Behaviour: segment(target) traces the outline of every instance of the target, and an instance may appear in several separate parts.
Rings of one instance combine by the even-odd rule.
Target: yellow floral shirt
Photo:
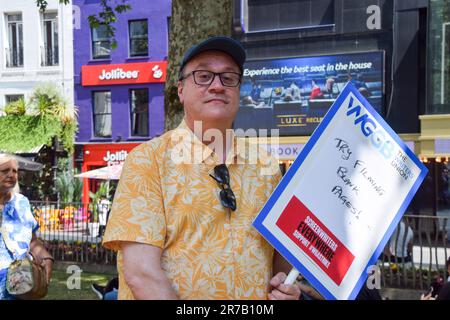
[[[226,162],[230,173],[230,184],[237,200],[237,211],[232,211],[222,206],[219,195],[220,189],[216,181],[209,176],[215,166],[220,163],[216,154],[196,137],[183,121],[178,128],[135,148],[127,157],[115,196],[103,243],[104,246],[118,251],[119,299],[133,299],[133,294],[124,280],[120,247],[121,241],[139,242],[163,248],[161,265],[180,299],[266,299],[272,272],[273,249],[251,224],[282,177],[277,162],[264,151],[250,148],[234,141],[232,150],[229,154]],[[202,150],[198,164],[182,163],[176,157],[187,150]]]

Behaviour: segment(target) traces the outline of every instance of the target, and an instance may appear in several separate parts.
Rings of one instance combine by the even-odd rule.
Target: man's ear
[[[183,86],[182,81],[178,81],[178,84],[177,91],[180,102],[183,104],[184,99],[183,94]]]

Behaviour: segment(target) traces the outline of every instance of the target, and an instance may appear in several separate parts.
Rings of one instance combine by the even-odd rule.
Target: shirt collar
[[[178,134],[182,136],[182,142],[186,150],[195,151],[190,153],[192,155],[196,152],[200,152],[200,159],[201,163],[211,163],[218,164],[221,162],[216,153],[208,146],[203,143],[194,133],[187,125],[184,119],[177,128]],[[227,165],[232,163],[236,163],[236,159],[239,163],[246,163],[246,155],[245,148],[242,143],[238,143],[237,137],[232,131],[231,133],[232,145],[229,151],[225,162]],[[239,162],[240,161],[245,161],[243,162]],[[198,157],[199,155],[195,155]]]

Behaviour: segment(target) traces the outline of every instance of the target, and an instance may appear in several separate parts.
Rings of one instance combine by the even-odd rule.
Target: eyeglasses
[[[220,196],[221,203],[224,207],[229,208],[233,211],[237,210],[236,209],[236,199],[234,194],[230,187],[230,179],[229,172],[225,164],[220,164],[214,168],[214,175],[210,175],[219,185],[221,187]]]
[[[223,86],[230,87],[236,87],[240,84],[241,78],[241,74],[233,72],[229,72],[215,73],[210,71],[204,70],[195,70],[183,76],[180,76],[180,81],[185,79],[192,75],[194,79],[194,82],[198,85],[211,85],[217,75],[219,76],[220,81]]]

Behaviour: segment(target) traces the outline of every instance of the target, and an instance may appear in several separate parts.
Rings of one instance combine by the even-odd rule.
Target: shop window
[[[94,136],[103,138],[107,137],[111,137],[112,133],[112,125],[111,102],[111,91],[100,91],[93,93],[93,100],[94,104],[93,108],[94,124]]]
[[[131,109],[130,107],[131,115],[131,136],[149,136],[149,114],[148,110],[149,104],[149,96],[148,89],[136,89],[130,91],[130,95]]]
[[[141,56],[148,56],[148,25],[147,20],[136,20],[134,21],[129,21],[129,28],[130,50],[130,57]]]
[[[110,38],[107,33],[106,25],[100,25],[96,28],[92,28],[92,59],[109,59],[110,57],[111,43]]]
[[[5,95],[5,103],[6,105],[13,102],[17,101],[24,98],[24,95],[20,94],[14,94],[12,95]]]
[[[427,25],[428,29],[428,42],[426,48],[427,52],[428,72],[427,84],[429,85],[427,92],[428,97],[427,114],[446,114],[450,113],[450,7],[447,1],[430,1],[429,6],[429,21]]]
[[[23,61],[24,63],[23,54],[23,33],[22,14],[6,14],[7,27],[8,39],[7,37],[6,58],[6,67],[23,67]]]
[[[54,13],[44,13],[42,18],[43,26],[42,30],[43,32],[43,47],[41,47],[41,62],[42,66],[57,66],[59,63],[59,57],[58,34],[58,17],[56,12]]]
[[[256,32],[275,31],[305,28],[314,28],[334,25],[334,0],[280,0],[276,1],[272,0],[244,0],[242,4],[243,6],[243,21],[245,32]]]

